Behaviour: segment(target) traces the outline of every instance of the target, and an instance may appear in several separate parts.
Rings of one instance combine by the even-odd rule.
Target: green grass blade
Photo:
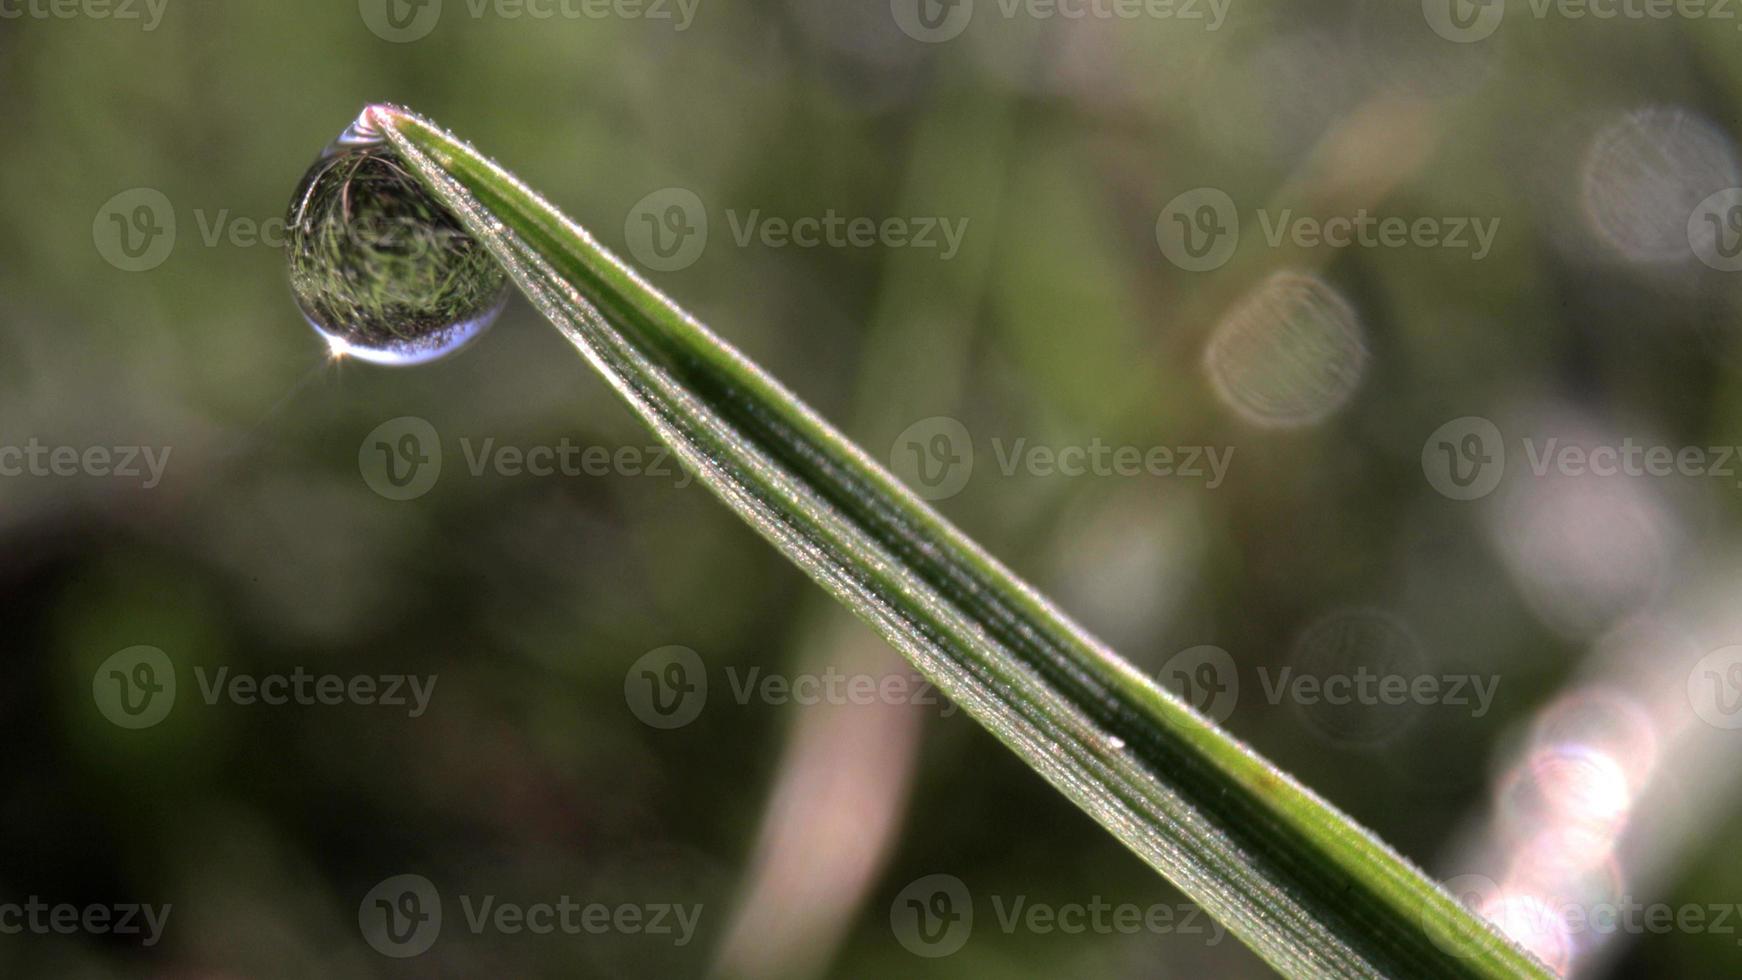
[[[411,169],[501,261],[515,283],[708,487],[800,567],[884,636],[973,718],[1280,971],[1299,976],[1481,977],[1550,976],[1544,969],[1363,829],[1121,660],[926,505],[796,397],[666,298],[533,191],[442,128],[403,110],[377,106],[367,112]]]

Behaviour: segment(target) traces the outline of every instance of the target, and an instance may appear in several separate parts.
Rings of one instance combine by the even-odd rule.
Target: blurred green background
[[[1516,10],[1477,40],[1436,34],[1430,3],[1202,3],[1133,16],[1044,17],[993,1],[929,8],[960,33],[927,41],[904,0],[641,7],[349,2],[140,4],[0,5],[0,446],[167,449],[161,480],[17,466],[0,478],[0,591],[9,634],[0,685],[0,903],[170,904],[160,943],[94,930],[0,933],[0,971],[11,976],[1267,976],[1265,967],[1032,773],[957,710],[916,704],[802,705],[736,692],[748,677],[903,673],[905,665],[696,485],[623,467],[542,477],[469,461],[484,448],[654,446],[573,350],[519,296],[478,342],[439,363],[398,370],[332,358],[291,302],[274,233],[302,172],[367,102],[392,101],[433,117],[515,172],[904,476],[922,479],[938,431],[966,434],[973,467],[936,506],[1140,667],[1197,700],[1238,682],[1225,725],[1439,878],[1481,874],[1510,896],[1547,861],[1592,893],[1678,907],[1742,903],[1732,697],[1738,673],[1706,654],[1742,640],[1729,555],[1742,515],[1736,477],[1536,477],[1521,440],[1712,447],[1742,443],[1737,281],[1704,260],[1695,209],[1737,183],[1742,67],[1734,19],[1592,19]],[[1441,703],[1337,712],[1265,694],[1280,672],[1325,652],[1335,662],[1496,680],[1491,711]],[[1577,976],[1734,976],[1741,919],[1713,928],[1536,937]],[[376,704],[206,704],[199,685],[221,667],[236,675],[435,676],[425,712]],[[699,904],[693,936],[470,930],[460,903]],[[1421,243],[1313,247],[1268,241],[1277,217],[1352,215],[1498,222],[1490,252]],[[1003,461],[1022,446],[1210,447],[1233,456],[1225,478],[1060,473]],[[830,215],[964,222],[960,248],[739,241],[745,221]],[[383,956],[359,922],[378,883],[424,875],[443,896],[441,937],[420,956]],[[162,722],[129,730],[100,710],[109,657],[140,644],[164,651],[179,688]],[[1434,479],[1435,431],[1474,415],[1505,436],[1507,475],[1491,495],[1453,500]],[[444,466],[427,493],[391,500],[369,478],[376,428],[408,415],[433,427]],[[672,645],[696,652],[709,689],[693,720],[668,729],[644,722],[639,663]],[[913,883],[937,874],[962,882],[975,911],[970,937],[946,956],[903,924]],[[709,223],[704,247],[679,269],[653,269],[634,236],[672,215],[673,188],[693,193]],[[1168,252],[1174,229],[1228,230],[1179,197],[1202,187],[1225,193],[1240,221],[1237,248],[1201,272]],[[1168,927],[1060,929],[1006,921],[1017,896],[1027,905],[1178,910]],[[1608,821],[1572,873],[1532,842],[1584,833],[1594,810]],[[1717,664],[1718,722],[1696,709],[1697,664]],[[1222,674],[1176,668],[1205,645],[1228,654]]]

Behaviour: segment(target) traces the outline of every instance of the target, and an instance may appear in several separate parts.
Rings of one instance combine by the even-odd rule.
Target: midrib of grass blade
[[[441,128],[404,110],[379,105],[368,112],[411,170],[490,248],[525,294],[710,489],[799,566],[896,646],[937,686],[1046,778],[1279,970],[1292,975],[1446,977],[1548,976],[1543,968],[1345,816],[1219,730],[1105,648],[926,505],[767,374],[718,339],[520,181]]]

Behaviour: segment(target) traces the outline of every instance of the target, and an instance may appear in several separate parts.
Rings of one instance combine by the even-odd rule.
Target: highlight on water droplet
[[[1349,400],[1361,381],[1369,355],[1355,309],[1336,291],[1317,276],[1282,270],[1270,276],[1220,321],[1207,345],[1204,362],[1211,384],[1222,401],[1248,422],[1269,428],[1296,428],[1323,421]]]
[[[292,292],[307,320],[325,338],[334,356],[349,356],[376,363],[400,365],[425,362],[458,350],[490,325],[507,301],[507,276],[488,251],[399,162],[366,110],[309,168],[292,199],[287,218],[287,254]]]

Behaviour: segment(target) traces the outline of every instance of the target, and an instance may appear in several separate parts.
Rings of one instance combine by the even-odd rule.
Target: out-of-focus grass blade
[[[378,105],[366,111],[408,166],[498,258],[524,293],[716,495],[901,651],[935,684],[1047,779],[1279,970],[1301,976],[1474,977],[1548,976],[1545,970],[1369,833],[1122,661],[926,505],[796,397],[674,304],[518,179],[439,127],[402,109]]]

